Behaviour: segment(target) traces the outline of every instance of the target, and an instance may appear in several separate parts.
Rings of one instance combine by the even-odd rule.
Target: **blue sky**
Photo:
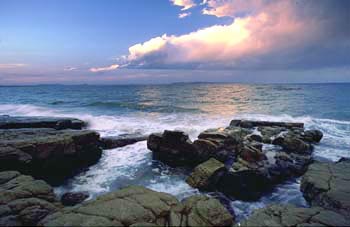
[[[333,82],[350,81],[349,62],[347,58],[349,51],[348,17],[349,4],[344,1],[334,1],[320,0],[317,4],[301,1],[245,0],[127,0],[25,0],[0,0],[0,84],[73,83],[161,83],[187,81],[251,82]],[[180,13],[185,17],[179,18]]]

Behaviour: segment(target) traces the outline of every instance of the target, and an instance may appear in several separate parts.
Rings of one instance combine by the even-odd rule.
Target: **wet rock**
[[[260,150],[259,150],[252,146],[243,146],[240,150],[239,155],[242,159],[250,163],[255,163],[263,161],[268,159],[267,158],[266,155]]]
[[[70,118],[64,118],[42,117],[13,117],[6,115],[0,115],[0,129],[8,129],[31,128],[51,128],[59,130],[66,129],[81,129],[86,126],[86,123],[78,119]]]
[[[206,226],[210,226],[225,224],[232,224],[233,218],[228,212],[217,200],[204,197],[188,199],[193,202],[186,201],[182,204],[173,196],[163,193],[157,192],[138,186],[131,186],[118,191],[112,192],[99,197],[95,200],[86,202],[72,208],[65,208],[56,213],[48,216],[39,223],[43,226],[101,226],[138,226],[143,224],[164,226],[168,225],[173,226],[194,226],[195,223],[206,223]]]
[[[197,166],[192,173],[187,179],[186,182],[191,186],[202,190],[206,190],[212,188],[214,188],[217,182],[220,177],[226,170],[225,165],[222,163],[213,158],[212,158],[207,161]]]
[[[101,147],[104,149],[112,149],[122,147],[133,144],[138,142],[147,140],[148,136],[132,135],[120,135],[122,136],[118,136],[102,137],[100,140]]]
[[[274,127],[279,127],[291,129],[294,128],[304,128],[304,124],[302,123],[296,123],[282,122],[278,122],[260,121],[240,120],[232,120],[230,124],[230,126],[246,128],[261,127],[261,126]]]
[[[98,145],[99,135],[95,132],[87,130],[66,130],[44,129],[8,129],[6,130],[0,130],[0,170],[17,170],[23,173],[32,175],[36,177],[44,179],[52,184],[59,184],[68,177],[73,175],[77,171],[81,169],[97,162],[101,156],[102,152]]]
[[[345,215],[350,216],[350,161],[345,159],[337,163],[315,163],[309,166],[308,170],[302,179],[301,186],[301,190],[306,200],[310,202],[313,206],[319,206],[336,211]]]
[[[86,192],[70,192],[63,194],[61,198],[61,203],[65,206],[74,206],[81,203],[87,199],[88,197],[89,199],[89,194]]]
[[[321,141],[323,137],[323,133],[321,131],[317,130],[308,130],[306,131],[305,131],[302,137],[303,140],[311,143],[317,143]]]
[[[274,205],[257,210],[246,220],[236,225],[239,226],[260,226],[264,227],[273,226],[349,226],[350,224],[349,219],[347,219],[343,216],[335,212],[323,209],[319,207],[307,208],[298,208],[294,206],[290,205]]]
[[[30,176],[22,175],[18,172],[14,171],[6,171],[4,172],[0,172],[0,226],[6,226],[35,225],[49,214],[55,212],[59,209],[59,205],[56,200],[53,190],[54,189],[42,180],[35,180]]]
[[[279,137],[274,140],[273,141],[272,143],[276,145],[280,145],[284,150],[288,152],[292,152],[300,154],[311,154],[312,150],[312,146],[295,136],[289,135],[288,135],[284,137]]]

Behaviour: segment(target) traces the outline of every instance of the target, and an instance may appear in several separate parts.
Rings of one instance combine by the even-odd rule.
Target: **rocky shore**
[[[84,129],[87,124],[77,119],[67,118],[37,118],[0,116],[0,174],[0,226],[20,226],[27,225],[50,226],[208,226],[231,226],[235,225],[248,226],[340,226],[349,225],[350,211],[350,160],[343,159],[336,163],[328,163],[314,162],[312,154],[314,145],[322,141],[323,133],[317,130],[306,130],[303,123],[233,120],[227,128],[209,129],[201,133],[195,141],[191,141],[188,135],[180,131],[166,131],[145,136],[141,135],[127,135],[103,138],[96,132]],[[153,158],[175,168],[179,167],[188,169],[190,173],[186,181],[191,186],[205,192],[219,192],[232,200],[255,201],[273,190],[274,186],[287,180],[302,176],[301,191],[311,207],[305,208],[276,204],[255,211],[247,220],[236,223],[235,214],[215,198],[202,195],[192,196],[181,201],[171,195],[154,191],[140,186],[131,186],[107,193],[92,200],[85,201],[90,196],[84,192],[69,192],[59,198],[54,194],[52,186],[60,185],[66,180],[88,167],[98,162],[104,149],[110,149],[129,145],[147,139],[147,148],[153,152]]]

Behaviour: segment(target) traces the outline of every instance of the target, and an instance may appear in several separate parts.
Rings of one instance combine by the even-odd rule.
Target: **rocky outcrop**
[[[148,136],[132,135],[122,135],[118,136],[102,137],[100,140],[100,144],[103,149],[112,149],[122,147],[133,144],[138,142],[147,140]]]
[[[350,226],[350,220],[335,212],[323,209],[319,207],[307,208],[298,208],[294,206],[290,205],[273,205],[256,211],[246,220],[241,222],[238,226],[259,226],[263,227],[274,226],[335,226]]]
[[[247,128],[262,127],[260,126],[267,127],[280,127],[289,129],[296,128],[304,128],[304,124],[303,123],[299,123],[281,122],[261,121],[243,120],[233,120],[230,122],[230,126],[237,127]]]
[[[88,197],[89,199],[89,194],[86,192],[68,192],[64,194],[63,194],[61,198],[61,203],[65,206],[74,206],[81,203],[87,199]]]
[[[301,189],[307,201],[309,201],[312,205],[316,206],[320,206],[341,213],[350,217],[350,159],[343,159],[336,163],[322,163],[318,162],[313,164],[309,166],[308,170],[302,179],[301,185]]]
[[[200,226],[230,226],[233,222],[233,218],[227,210],[217,200],[203,196],[197,197],[190,197],[185,202],[181,203],[173,196],[163,193],[157,192],[138,186],[132,186],[127,188],[98,197],[96,200],[86,202],[73,208],[66,208],[48,216],[39,223],[43,226],[153,226],[157,225],[162,226]]]
[[[44,129],[9,129],[5,130],[0,130],[0,170],[17,170],[23,173],[32,175],[44,179],[50,183],[55,184],[59,183],[79,170],[97,162],[101,156],[102,151],[98,146],[99,134],[93,131],[85,130],[66,130]]]
[[[14,171],[7,171],[3,172],[0,172],[0,226],[19,226],[23,225],[28,226],[35,225],[43,218],[59,209],[59,205],[56,200],[51,186],[41,180],[35,180],[29,176],[22,175],[18,172]]]
[[[42,117],[13,117],[6,115],[0,115],[0,129],[8,129],[31,128],[51,128],[59,130],[66,129],[81,129],[86,126],[86,123],[78,119],[72,118],[64,118]]]

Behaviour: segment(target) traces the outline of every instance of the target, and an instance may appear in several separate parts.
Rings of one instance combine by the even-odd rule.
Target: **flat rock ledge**
[[[66,129],[81,129],[86,126],[85,122],[78,119],[72,118],[66,118],[44,117],[26,117],[16,116],[0,115],[0,129],[7,129],[30,128],[51,128],[59,130]]]
[[[185,167],[195,169],[187,181],[191,186],[206,191],[219,191],[231,197],[242,200],[251,201],[257,200],[265,193],[271,190],[273,186],[286,180],[303,175],[312,161],[313,144],[321,141],[323,134],[317,130],[304,130],[304,123],[275,122],[261,121],[232,120],[229,126],[225,128],[209,129],[200,133],[197,140],[192,142],[187,134],[181,131],[172,131],[166,130],[162,133],[152,134],[148,137],[147,146],[153,153],[153,158],[161,161],[173,167]]]
[[[5,172],[0,172],[0,226],[27,226],[36,225],[38,222],[49,214],[58,211],[60,206],[57,202],[52,187],[43,181],[41,180],[35,180],[30,176],[22,175],[16,171],[7,171]]]
[[[318,162],[313,164],[309,166],[308,170],[302,179],[301,185],[301,189],[306,199],[311,205],[315,206],[319,206],[338,212],[347,216],[350,218],[350,159],[343,159],[336,163],[322,163]]]
[[[298,208],[294,206],[290,205],[271,205],[271,206],[257,210],[246,220],[236,225],[237,226],[259,226],[263,227],[276,226],[284,226],[288,227],[293,226],[350,226],[350,220],[338,213],[318,207],[308,208]]]
[[[231,226],[233,223],[233,218],[229,212],[222,206],[218,200],[204,196],[191,196],[181,203],[174,197],[168,194],[157,192],[138,186],[131,186],[121,190],[104,195],[99,197],[95,200],[86,202],[72,208],[65,208],[44,218],[39,224],[41,226]]]
[[[44,129],[12,129],[0,130],[0,171],[9,170],[14,170],[40,178],[44,179],[49,183],[55,185],[60,183],[68,177],[72,176],[75,172],[81,169],[97,162],[101,156],[102,152],[98,144],[99,138],[99,134],[93,131],[85,130],[66,130]]]

